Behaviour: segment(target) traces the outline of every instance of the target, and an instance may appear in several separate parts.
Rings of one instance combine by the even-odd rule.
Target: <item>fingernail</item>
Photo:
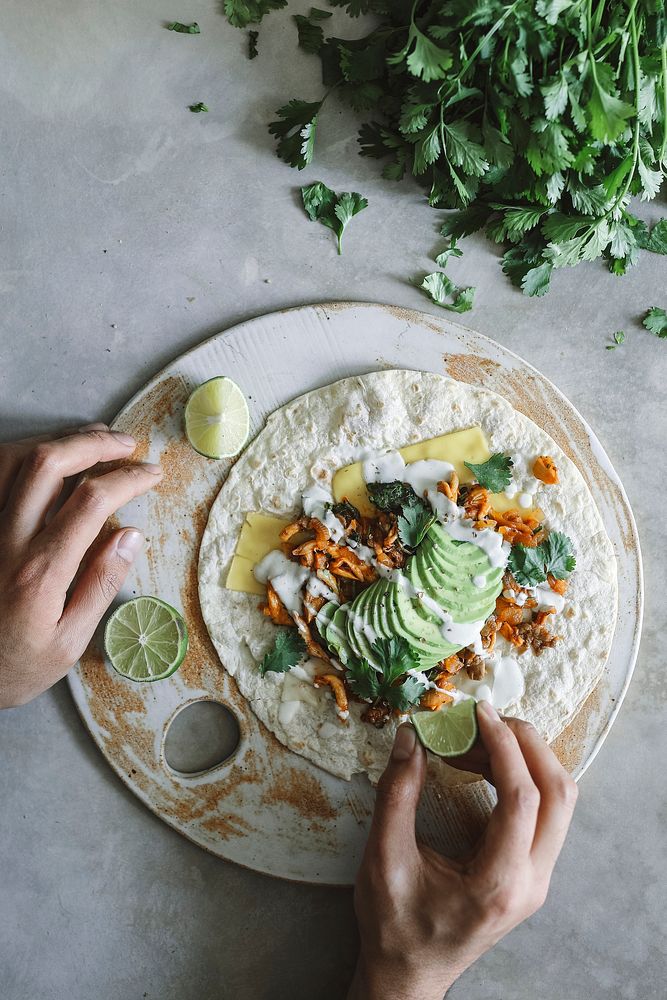
[[[136,447],[136,442],[135,438],[128,434],[116,431],[112,431],[115,440],[116,440],[121,444],[128,447]]]
[[[96,422],[78,428],[78,433],[84,433],[92,431],[105,431],[109,430],[108,425],[100,422]]]
[[[490,721],[501,723],[500,717],[493,705],[489,702],[485,700],[482,700],[477,703],[477,712],[481,711]]]
[[[132,563],[135,557],[143,547],[144,539],[141,533],[135,529],[129,529],[122,534],[119,539],[116,546],[116,554],[122,559],[128,563]]]
[[[152,463],[141,463],[141,467],[146,470],[146,471],[156,475],[162,475],[162,469],[160,465]]]
[[[409,724],[404,724],[399,727],[397,732],[391,756],[394,761],[406,761],[411,757],[415,749],[417,737],[413,726]]]

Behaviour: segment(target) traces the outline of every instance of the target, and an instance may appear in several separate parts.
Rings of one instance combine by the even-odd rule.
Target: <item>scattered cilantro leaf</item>
[[[486,462],[479,464],[464,462],[465,466],[471,471],[480,485],[494,493],[503,492],[511,482],[513,462],[510,456],[503,453],[495,453]]]
[[[309,15],[292,15],[297,26],[298,44],[306,53],[315,54],[319,52],[324,42],[324,34],[321,25],[316,22],[328,19],[332,16],[332,12],[319,9],[315,7],[311,7]]]
[[[258,52],[257,41],[258,43],[259,32],[254,30],[248,30],[248,58],[251,60],[257,57]]]
[[[459,288],[444,272],[434,272],[425,276],[419,287],[426,293],[433,302],[446,310],[461,313],[469,311],[473,305],[475,291],[474,287]]]
[[[557,579],[563,579],[575,569],[576,563],[570,539],[565,534],[558,532],[551,532],[545,541],[533,548],[518,544],[513,546],[508,561],[508,566],[518,584],[523,587],[532,587],[546,580],[549,573]]]
[[[421,503],[406,505],[398,519],[398,530],[399,538],[404,547],[415,550],[419,545],[436,519],[432,511],[430,514]]]
[[[200,30],[199,25],[195,22],[189,25],[175,21],[167,25],[168,30],[180,33],[195,34],[199,34]]]
[[[311,221],[319,221],[336,233],[338,254],[342,253],[342,237],[345,229],[352,217],[368,206],[367,200],[356,192],[345,192],[337,194],[323,183],[318,181],[301,189],[304,208]]]
[[[380,674],[364,659],[360,659],[350,656],[345,666],[347,679],[351,689],[355,695],[367,701],[375,701],[380,695]]]
[[[313,160],[315,134],[318,116],[323,102],[306,102],[298,100],[292,100],[276,111],[279,120],[273,121],[269,126],[269,132],[277,138],[277,155],[295,168],[303,169]]]
[[[425,508],[424,502],[419,498],[411,485],[396,480],[388,483],[367,483],[367,490],[371,503],[380,510],[401,513],[406,506],[416,506],[421,505]]]
[[[210,112],[208,106],[202,102],[198,102],[189,106],[189,110],[194,113]]]
[[[648,310],[642,322],[645,328],[650,332],[661,338],[667,338],[667,311],[661,308],[653,306]]]
[[[662,219],[654,225],[644,245],[644,248],[654,253],[667,255],[667,219]]]
[[[266,653],[259,665],[259,669],[262,676],[269,672],[283,673],[287,671],[298,663],[306,655],[306,643],[295,629],[287,628],[278,630],[275,639],[273,649]]]
[[[277,10],[286,6],[288,0],[223,0],[223,9],[229,23],[238,28],[244,28],[253,23],[259,23],[270,10]]]
[[[456,247],[456,238],[452,237],[449,246],[435,257],[435,262],[440,268],[445,268],[448,261],[452,258],[459,258],[463,256],[463,252],[460,248]]]

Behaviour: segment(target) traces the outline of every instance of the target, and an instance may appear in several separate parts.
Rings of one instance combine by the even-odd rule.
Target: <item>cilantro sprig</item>
[[[337,194],[323,183],[318,181],[301,189],[304,208],[311,221],[317,221],[333,230],[337,238],[337,245],[338,255],[342,253],[342,237],[346,227],[352,218],[368,206],[368,200],[356,192],[345,192]]]
[[[513,462],[510,456],[503,453],[495,453],[486,462],[479,464],[464,462],[465,466],[472,472],[479,484],[494,493],[503,492],[511,483]]]
[[[367,483],[369,499],[379,510],[392,512],[398,514],[398,533],[400,541],[405,548],[415,550],[421,543],[436,519],[429,505],[419,497],[411,485],[396,480],[388,483]]]
[[[306,643],[295,629],[288,628],[279,630],[275,637],[273,649],[266,653],[259,665],[259,669],[263,678],[267,672],[282,673],[288,671],[291,667],[296,665],[302,660],[306,653]]]
[[[559,532],[551,532],[545,541],[533,548],[519,544],[513,545],[508,562],[508,567],[520,587],[531,587],[546,581],[549,574],[558,579],[564,579],[576,568],[576,560],[569,537]]]
[[[346,665],[347,679],[353,692],[359,697],[367,701],[376,702],[383,699],[392,708],[402,712],[417,703],[427,687],[415,678],[407,675],[407,670],[418,669],[419,665],[416,653],[404,637],[393,637],[389,639],[379,638],[371,647],[375,657],[381,669],[379,673],[367,660],[350,657]]]

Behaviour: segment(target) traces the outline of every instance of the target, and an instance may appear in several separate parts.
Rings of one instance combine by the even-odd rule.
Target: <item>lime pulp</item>
[[[478,726],[476,714],[476,702],[471,698],[432,712],[419,712],[412,715],[411,720],[420,741],[426,749],[441,757],[455,757],[466,753],[473,747],[478,735]]]
[[[188,636],[186,624],[182,616],[173,608],[158,598],[147,596],[133,599],[119,606],[108,619],[104,634],[104,647],[106,655],[116,671],[123,676],[135,681],[156,681],[167,677],[174,673],[184,660],[188,647]]]
[[[193,391],[186,405],[185,414],[185,429],[189,442],[195,450],[206,457],[218,459],[233,457],[239,453],[247,440],[249,429],[249,416],[247,402],[240,388],[230,379],[224,376],[217,376],[205,382]]]

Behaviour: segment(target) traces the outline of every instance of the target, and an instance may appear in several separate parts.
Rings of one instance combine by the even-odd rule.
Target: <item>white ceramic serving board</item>
[[[173,677],[155,684],[135,684],[118,676],[103,659],[99,641],[93,643],[70,676],[71,689],[82,718],[107,760],[130,789],[158,816],[205,849],[250,868],[287,879],[342,885],[353,884],[372,812],[374,792],[365,777],[345,783],[283,748],[254,716],[217,659],[201,618],[197,594],[197,555],[209,508],[231,465],[195,455],[183,435],[183,409],[191,389],[206,379],[222,373],[237,381],[249,399],[252,436],[261,429],[268,414],[297,395],[344,377],[389,367],[429,370],[498,391],[550,433],[577,464],[595,497],[618,559],[619,613],[611,654],[602,680],[553,748],[577,778],[594,759],[619,709],[633,670],[640,635],[642,608],[641,558],[635,524],[622,485],[599,441],[576,410],[551,383],[521,359],[494,342],[447,319],[393,307],[370,304],[331,303],[262,316],[219,334],[173,362],[127,404],[113,425],[138,437],[137,458],[162,462],[166,475],[156,491],[123,509],[121,522],[142,528],[150,543],[119,598],[123,601],[137,594],[156,594],[184,611],[192,643],[186,661]],[[234,756],[204,773],[189,776],[172,771],[164,759],[164,737],[172,718],[186,705],[203,698],[221,701],[236,714],[242,736]],[[425,841],[446,852],[461,852],[477,838],[494,800],[484,781],[448,789],[444,776],[429,783],[420,809],[419,832]]]

